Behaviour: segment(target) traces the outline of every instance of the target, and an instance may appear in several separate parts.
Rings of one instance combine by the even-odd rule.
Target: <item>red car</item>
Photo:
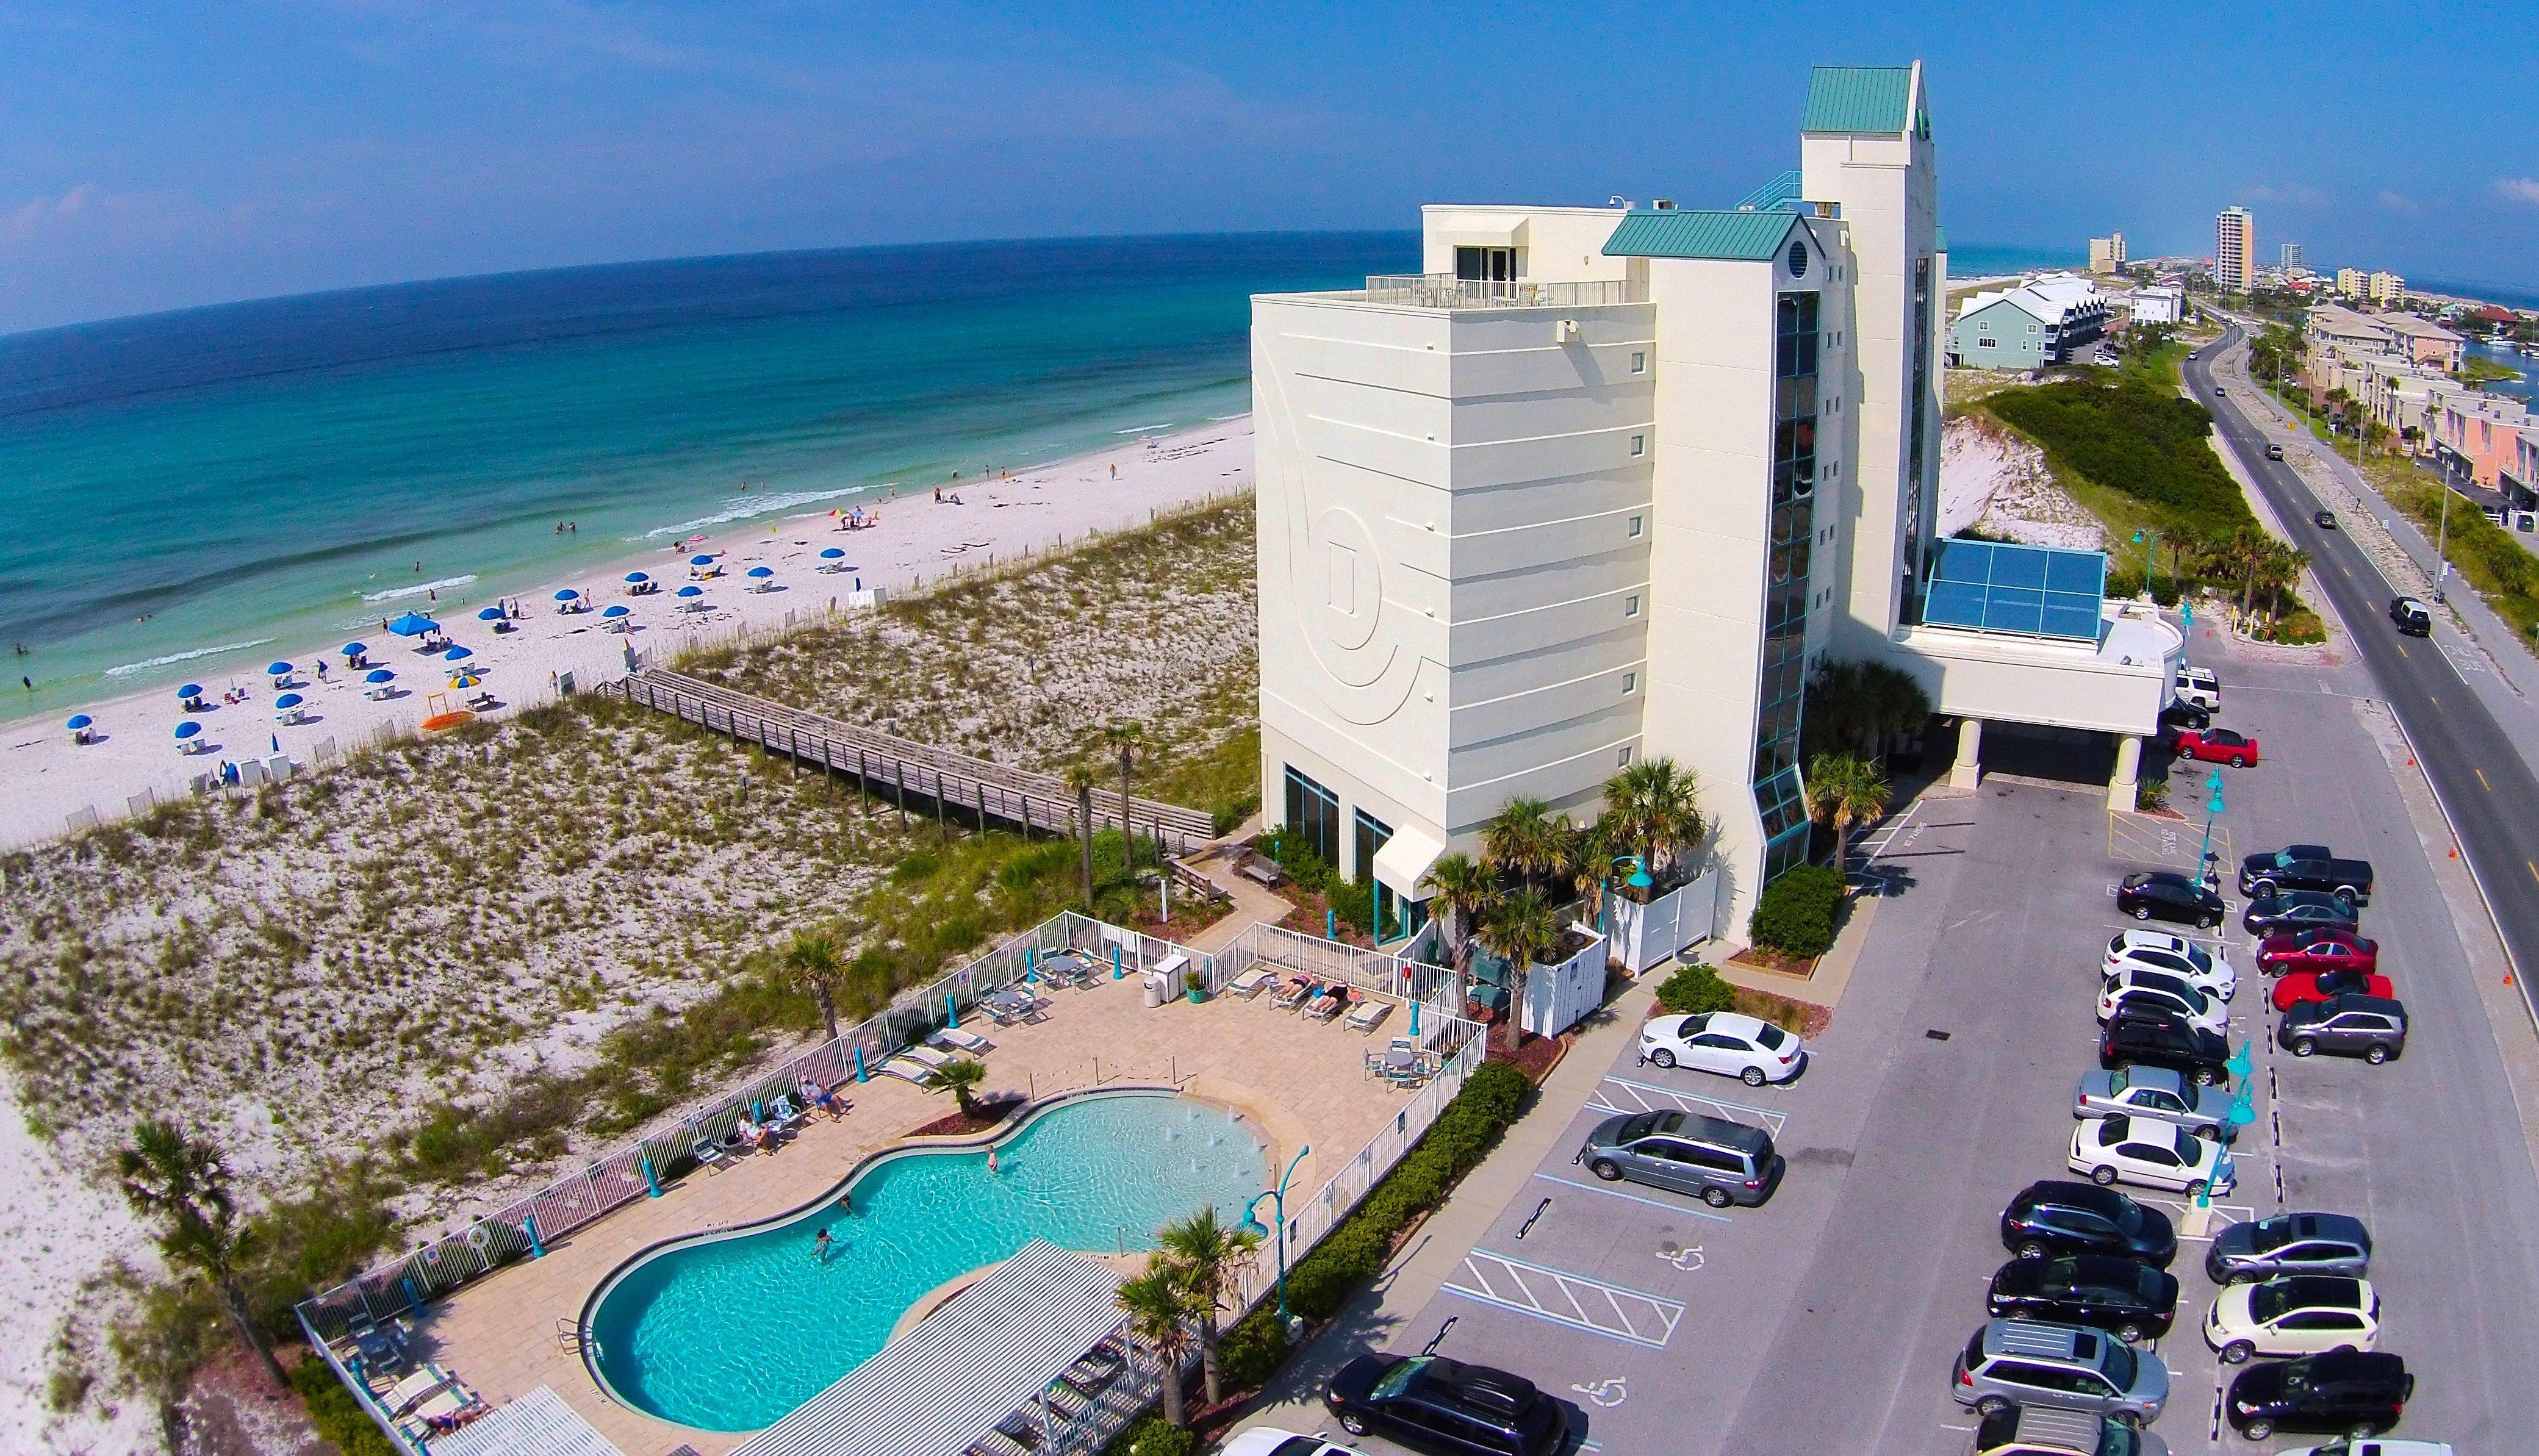
[[[2255,957],[2261,974],[2271,975],[2299,971],[2316,972],[2332,969],[2376,970],[2377,941],[2359,936],[2346,927],[2308,927],[2295,932],[2282,932],[2266,936],[2260,943]]]
[[[2390,979],[2375,973],[2352,969],[2336,969],[2314,972],[2299,971],[2285,974],[2275,985],[2270,1000],[2279,1012],[2302,1004],[2328,1001],[2343,994],[2356,993],[2387,1000],[2395,995]]]
[[[2259,761],[2258,741],[2229,729],[2181,729],[2176,736],[2174,751],[2178,757],[2226,763],[2235,767],[2251,765]]]

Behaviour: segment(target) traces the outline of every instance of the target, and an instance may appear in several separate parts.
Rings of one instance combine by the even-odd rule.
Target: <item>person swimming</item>
[[[993,1176],[998,1174],[998,1160],[995,1148],[992,1146],[988,1149],[986,1163],[987,1171]]]
[[[827,1227],[823,1226],[816,1231],[812,1250],[812,1258],[815,1263],[824,1262],[835,1241]]]

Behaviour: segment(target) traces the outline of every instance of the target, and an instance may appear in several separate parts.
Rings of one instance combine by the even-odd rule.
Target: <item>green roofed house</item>
[[[2051,562],[2050,582],[2021,553],[1957,560],[1931,616],[1938,553],[1939,391],[1947,275],[1927,80],[1921,66],[1818,68],[1809,79],[1795,166],[1722,207],[1443,204],[1422,208],[1421,270],[1336,291],[1254,298],[1263,778],[1269,817],[1312,836],[1340,873],[1373,881],[1386,939],[1421,923],[1428,868],[1443,852],[1474,849],[1482,823],[1520,794],[1592,819],[1606,779],[1645,757],[1667,757],[1699,775],[1721,885],[1716,930],[1740,935],[1757,891],[1810,851],[1799,741],[1811,676],[1828,659],[1888,660],[1914,675],[1960,730],[1961,780],[1975,773],[1984,719],[2046,723],[2120,736],[2115,798],[2130,807],[2140,737],[2153,731],[2184,644],[2176,630],[2101,602],[2087,563]]]

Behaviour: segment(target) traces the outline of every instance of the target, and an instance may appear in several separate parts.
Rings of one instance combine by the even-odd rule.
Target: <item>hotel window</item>
[[[1339,811],[1336,794],[1289,765],[1284,776],[1286,830],[1301,837],[1317,856],[1337,869],[1338,866]]]
[[[1630,454],[1635,457],[1645,455],[1645,435],[1634,434],[1630,439]]]
[[[1636,351],[1631,354],[1630,372],[1635,375],[1645,373],[1647,366],[1647,354],[1643,351]]]
[[[1458,246],[1455,250],[1457,279],[1467,281],[1510,282],[1516,277],[1513,247]]]
[[[1644,517],[1634,516],[1628,519],[1628,536],[1632,538],[1639,538],[1644,532]]]
[[[1636,672],[1627,672],[1623,674],[1621,691],[1625,695],[1630,695],[1634,693],[1636,688]]]
[[[1640,613],[1640,599],[1637,594],[1627,596],[1625,606],[1625,618],[1636,618]]]
[[[1631,747],[1626,745],[1621,747],[1617,750],[1616,767],[1628,767],[1632,761],[1633,751]]]
[[[1355,856],[1352,877],[1358,880],[1373,879],[1375,857],[1394,834],[1394,829],[1361,808],[1353,812],[1353,849]]]

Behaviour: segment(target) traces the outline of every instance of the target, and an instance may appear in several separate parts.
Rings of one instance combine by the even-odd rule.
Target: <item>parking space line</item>
[[[1610,1075],[1602,1080],[1587,1106],[1611,1114],[1631,1114],[1662,1110],[1694,1111],[1759,1126],[1778,1143],[1788,1118],[1778,1111],[1732,1102],[1665,1086]]]
[[[1537,1178],[1566,1187],[1631,1201],[1679,1214],[1725,1222],[1736,1221],[1726,1215],[1615,1189],[1576,1181],[1550,1174],[1537,1172]]]
[[[1460,1283],[1450,1279],[1440,1290],[1564,1325],[1653,1349],[1664,1349],[1688,1307],[1681,1301],[1509,1258],[1476,1248],[1465,1258]],[[1558,1297],[1549,1300],[1537,1286],[1546,1287]]]

